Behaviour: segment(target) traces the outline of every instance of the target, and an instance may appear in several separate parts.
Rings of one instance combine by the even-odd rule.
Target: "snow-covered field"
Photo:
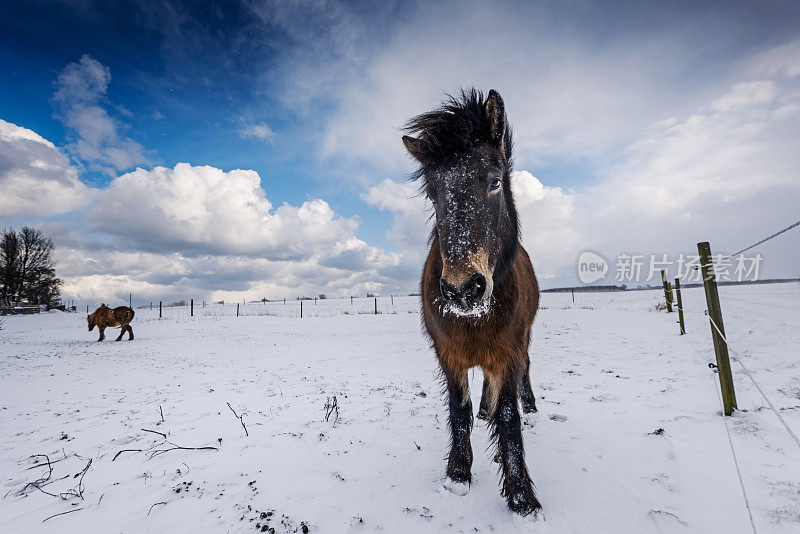
[[[540,412],[523,418],[528,463],[545,513],[537,522],[512,516],[501,497],[484,422],[477,421],[473,432],[474,482],[469,494],[460,498],[442,488],[449,437],[435,358],[421,332],[416,298],[379,299],[379,315],[370,299],[306,302],[301,320],[298,302],[243,305],[238,318],[233,306],[187,309],[137,310],[134,342],[114,342],[115,329],[102,344],[86,328],[85,315],[57,313],[5,318],[0,345],[0,532],[250,532],[273,529],[278,532],[395,532],[536,532],[547,533],[752,532],[719,405],[717,376],[706,365],[714,359],[702,288],[684,291],[688,336],[678,336],[677,315],[653,310],[662,292],[578,294],[544,294],[532,345],[532,381]],[[722,308],[734,357],[739,356],[795,433],[800,433],[800,285],[780,284],[721,289]],[[800,450],[736,362],[732,364],[740,410],[727,420],[756,527],[760,533],[800,532]],[[478,407],[481,374],[473,372],[473,404]],[[334,396],[339,409],[325,417]],[[249,436],[227,403],[243,418]],[[187,450],[175,446],[216,448]]]

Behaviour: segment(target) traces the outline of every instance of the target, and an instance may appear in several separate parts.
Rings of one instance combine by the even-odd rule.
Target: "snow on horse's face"
[[[432,171],[426,192],[433,202],[436,222],[435,230],[439,239],[443,266],[441,289],[443,297],[463,311],[467,311],[479,307],[491,297],[494,285],[494,271],[504,252],[506,241],[516,241],[516,233],[513,227],[506,201],[509,194],[507,165],[499,148],[486,144]]]
[[[418,175],[424,179],[424,191],[435,207],[435,233],[439,240],[443,269],[441,279],[441,294],[450,304],[465,312],[485,306],[491,297],[495,281],[504,275],[512,259],[518,240],[517,219],[510,187],[510,158],[511,140],[502,100],[497,93],[491,92],[485,102],[473,108],[466,124],[448,124],[449,119],[456,123],[456,113],[446,115],[450,107],[444,106],[444,114],[428,114],[417,117],[415,129],[426,132],[418,139],[405,136],[403,140],[408,150],[422,165]],[[449,106],[460,106],[458,111],[463,113],[465,108],[453,100]]]

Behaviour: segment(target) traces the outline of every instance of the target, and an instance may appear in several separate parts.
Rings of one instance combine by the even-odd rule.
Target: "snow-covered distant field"
[[[500,495],[484,422],[477,421],[473,432],[474,480],[470,493],[460,498],[442,488],[449,437],[435,358],[422,334],[416,297],[380,298],[377,316],[371,299],[306,302],[301,320],[298,303],[245,304],[236,318],[234,306],[196,307],[193,319],[185,308],[137,311],[134,342],[114,342],[115,329],[102,344],[86,328],[85,315],[57,313],[6,318],[0,341],[0,532],[253,532],[274,528],[274,532],[388,532],[506,532],[577,533],[752,532],[719,405],[717,376],[706,365],[714,359],[702,288],[683,291],[688,335],[678,336],[677,315],[653,310],[664,295],[659,291],[583,294],[544,294],[532,341],[532,381],[540,412],[523,417],[527,460],[545,515],[535,522],[511,515]],[[739,356],[794,432],[800,434],[800,285],[782,284],[720,289],[724,319],[734,356]],[[735,361],[733,370],[739,409],[728,423],[755,523],[760,533],[800,532],[800,450]],[[473,374],[473,403],[477,409],[482,376],[478,369]],[[325,417],[334,396],[339,410]],[[243,418],[249,437],[227,403]],[[216,448],[203,450],[171,449],[176,446]],[[47,478],[36,488],[27,483]]]

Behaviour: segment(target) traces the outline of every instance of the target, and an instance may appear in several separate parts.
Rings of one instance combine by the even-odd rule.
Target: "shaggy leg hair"
[[[521,373],[508,369],[504,381],[499,385],[499,392],[495,409],[489,420],[493,439],[497,445],[497,451],[501,461],[501,493],[506,499],[511,510],[524,516],[537,512],[542,507],[535,495],[532,482],[525,463],[524,449],[518,405],[518,394],[520,387]]]
[[[470,438],[473,422],[472,404],[469,394],[468,379],[467,372],[465,371],[456,376],[445,372],[445,377],[449,403],[449,418],[451,430],[451,449],[448,456],[447,477],[456,483],[471,483],[471,468],[473,460],[473,456]]]
[[[522,409],[523,413],[533,413],[537,412],[535,400],[535,396],[532,390],[530,376],[530,359],[528,356],[526,363],[525,371],[522,377],[522,383],[520,393],[522,404]]]

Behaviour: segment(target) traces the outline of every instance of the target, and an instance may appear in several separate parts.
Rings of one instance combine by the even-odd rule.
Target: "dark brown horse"
[[[127,331],[129,335],[129,340],[133,340],[134,336],[132,328],[130,324],[134,317],[134,311],[130,307],[122,306],[113,309],[103,304],[91,314],[87,316],[88,324],[88,328],[90,333],[96,325],[100,333],[99,341],[105,340],[104,330],[108,327],[121,327],[121,331],[116,341],[120,341],[124,333]]]
[[[511,189],[512,139],[501,96],[493,90],[486,96],[473,89],[451,98],[440,108],[409,120],[403,141],[408,151],[421,165],[413,177],[420,180],[435,209],[435,225],[421,283],[423,320],[442,369],[448,394],[452,439],[447,468],[447,488],[460,495],[469,490],[473,457],[470,440],[473,417],[467,370],[479,365],[485,374],[479,415],[488,418],[501,466],[502,492],[511,510],[525,516],[540,509],[525,462],[518,401],[521,395],[523,412],[537,411],[530,384],[528,351],[530,331],[538,307],[539,295],[537,281],[528,254],[520,244],[517,214]]]

